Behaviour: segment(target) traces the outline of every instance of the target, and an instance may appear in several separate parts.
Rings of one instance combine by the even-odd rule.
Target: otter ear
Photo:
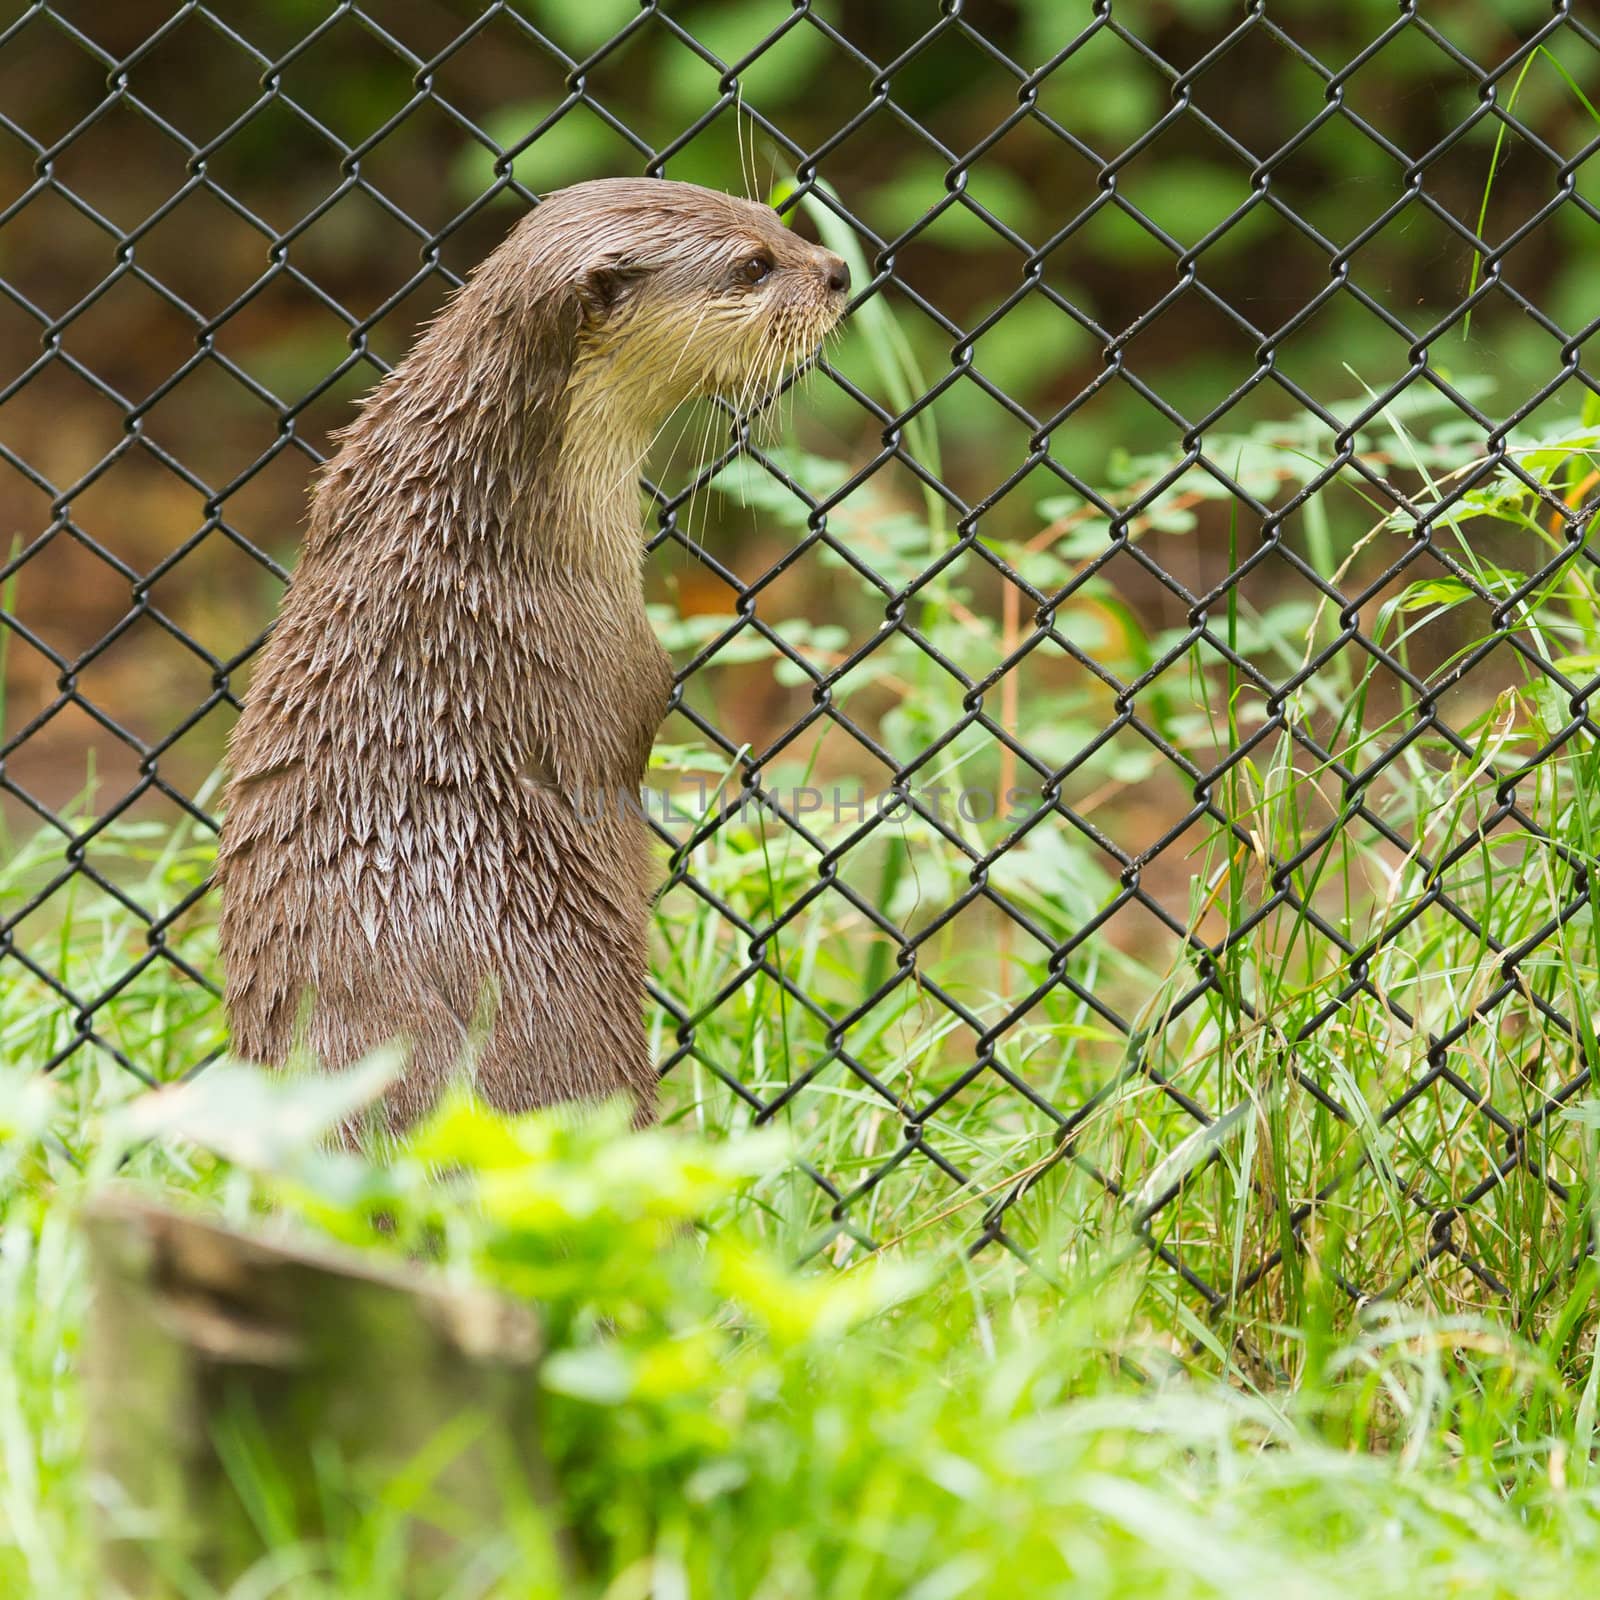
[[[609,314],[648,273],[648,269],[639,263],[623,258],[613,258],[591,268],[577,281],[576,292],[585,317],[590,320],[597,320]]]

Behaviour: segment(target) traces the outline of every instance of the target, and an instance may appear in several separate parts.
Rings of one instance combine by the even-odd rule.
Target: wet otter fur
[[[236,1055],[278,1065],[300,1048],[334,1071],[396,1037],[408,1045],[408,1066],[388,1097],[389,1120],[402,1125],[430,1106],[448,1075],[469,1062],[480,1094],[504,1110],[626,1093],[643,1121],[653,1116],[656,1080],[642,1022],[650,869],[647,829],[636,810],[592,798],[637,793],[674,678],[643,609],[638,468],[664,420],[684,399],[710,391],[745,395],[812,353],[841,313],[849,277],[840,259],[794,236],[770,209],[695,186],[661,180],[602,180],[550,194],[480,266],[403,361],[371,394],[315,488],[303,554],[232,736],[219,863],[227,1005]]]

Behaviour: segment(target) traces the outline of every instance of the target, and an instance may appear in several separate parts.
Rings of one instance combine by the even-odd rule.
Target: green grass
[[[844,1273],[794,1273],[751,1233],[746,1172],[771,1173],[777,1153],[754,1142],[704,1147],[676,1132],[629,1136],[618,1121],[511,1123],[456,1105],[377,1170],[307,1149],[286,1131],[302,1086],[262,1087],[224,1067],[155,1120],[79,1113],[17,1073],[4,1078],[8,1132],[0,1277],[0,1581],[6,1593],[66,1600],[112,1593],[91,1562],[92,1531],[114,1528],[155,1548],[186,1597],[220,1593],[184,1570],[181,1549],[87,1473],[77,1369],[85,1284],[76,1213],[140,1135],[122,1180],[248,1219],[264,1212],[376,1253],[414,1253],[537,1301],[548,1335],[541,1437],[560,1493],[548,1506],[512,1477],[493,1524],[463,1526],[426,1465],[377,1481],[356,1462],[320,1461],[314,1526],[285,1513],[297,1500],[243,1436],[229,1447],[230,1473],[272,1533],[256,1564],[227,1593],[311,1597],[464,1596],[991,1596],[1001,1583],[1044,1595],[1436,1594],[1564,1595],[1600,1573],[1600,1508],[1594,1479],[1592,1359],[1574,1365],[1558,1340],[1528,1341],[1487,1320],[1375,1310],[1353,1331],[1303,1327],[1306,1358],[1294,1385],[1226,1384],[1192,1370],[1167,1331],[1136,1314],[1134,1284],[1115,1256],[1081,1259],[1054,1289],[1035,1279],[1005,1283],[948,1252],[905,1248]],[[218,1114],[245,1103],[251,1112],[247,1142]],[[684,1235],[676,1218],[706,1218],[705,1237]],[[59,1140],[87,1158],[87,1174],[61,1158]],[[208,1152],[220,1133],[235,1162]]]
[[[718,1134],[750,1120],[727,1078],[769,1103],[805,1078],[781,1116],[810,1162],[853,1201],[841,1223],[821,1190],[797,1184],[784,1218],[848,1257],[847,1229],[881,1242],[910,1232],[972,1238],[988,1205],[1021,1189],[1007,1231],[1047,1264],[1111,1237],[1151,1201],[1150,1235],[1221,1296],[1210,1322],[1222,1341],[1241,1329],[1270,1363],[1297,1359],[1278,1329],[1304,1322],[1330,1279],[1428,1311],[1492,1310],[1530,1328],[1560,1315],[1570,1263],[1590,1240],[1591,1135],[1552,1095],[1582,1076],[1598,959],[1583,877],[1593,859],[1597,749],[1560,692],[1513,644],[1528,645],[1576,680],[1592,672],[1596,599],[1589,569],[1552,523],[1551,506],[1582,503],[1592,488],[1595,403],[1513,443],[1538,492],[1505,470],[1449,502],[1478,459],[1430,402],[1407,397],[1372,416],[1363,458],[1440,515],[1428,549],[1385,577],[1415,546],[1410,525],[1360,480],[1338,475],[1305,502],[1284,544],[1353,595],[1370,588],[1361,631],[1301,682],[1301,666],[1342,640],[1338,609],[1279,557],[1229,587],[1203,635],[1183,625],[1147,638],[1121,602],[1103,523],[1069,496],[1042,501],[1045,534],[996,551],[1041,595],[1072,586],[1055,628],[1137,692],[1140,727],[1122,726],[1113,688],[1024,625],[1008,634],[991,569],[968,558],[924,587],[924,633],[984,691],[984,710],[1005,721],[1007,680],[1021,680],[1009,723],[1084,821],[927,823],[903,812],[838,858],[837,873],[898,935],[819,882],[819,853],[771,818],[724,829],[683,865],[762,940],[757,971],[745,936],[690,884],[674,880],[661,902],[656,981],[692,1023],[691,1049],[668,1088],[677,1113]],[[1040,780],[979,725],[928,755],[944,732],[971,720],[968,688],[897,631],[829,690],[925,788],[1028,789],[1027,820],[1045,811]],[[1210,453],[1267,500],[1312,483],[1334,452],[1316,426],[1271,424]],[[891,774],[825,721],[763,766],[765,784],[883,788]],[[1132,540],[1162,523],[1199,536],[1197,516],[1225,492],[1198,467],[1148,497],[1172,461],[1127,462],[1117,503],[1144,503]],[[926,567],[930,540],[852,497],[832,515],[835,534],[898,586]],[[892,1101],[922,1112],[926,1141],[969,1175],[964,1188],[923,1158],[900,1161],[906,1118]],[[780,520],[794,510],[787,490],[746,469],[728,487]],[[1045,1101],[1070,1113],[1107,1085],[1063,1160]],[[1150,1316],[1174,1317],[1174,1273],[1162,1267],[1144,1282]],[[704,672],[708,706],[741,682],[737,650]],[[1122,865],[1091,828],[1125,851],[1164,922],[1128,896]],[[742,636],[757,671],[787,674],[803,708],[810,683]],[[846,844],[858,822],[805,819],[828,852]],[[822,493],[840,469],[790,456],[789,470]],[[1198,787],[1209,807],[1157,854],[1141,854],[1191,808]],[[665,754],[663,780],[706,767],[693,749]],[[995,1069],[971,1078],[981,1029],[993,1029]],[[1474,589],[1515,599],[1497,632]],[[839,1040],[893,1100],[836,1058]],[[1519,570],[1498,565],[1509,534],[1519,543]],[[1249,552],[1230,521],[1229,568]],[[1262,682],[1296,683],[1274,707]],[[1280,1251],[1285,1264],[1235,1292]],[[684,649],[718,625],[696,618]],[[1102,1176],[1135,1203],[1110,1204]],[[677,1042],[663,1014],[657,1048]],[[1213,1119],[1200,1129],[1180,1096]]]

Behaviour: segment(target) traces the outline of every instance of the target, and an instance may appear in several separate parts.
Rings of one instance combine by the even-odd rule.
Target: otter
[[[652,873],[648,831],[637,802],[649,753],[675,678],[647,622],[640,573],[645,534],[637,472],[658,430],[678,404],[709,391],[746,395],[814,353],[842,313],[850,284],[844,261],[794,235],[771,209],[689,184],[612,178],[551,192],[479,266],[402,361],[369,395],[314,487],[304,548],[230,741],[218,864],[226,1003],[235,1055],[276,1066],[300,1050],[335,1071],[391,1040],[405,1041],[406,1066],[387,1094],[388,1121],[402,1127],[428,1108],[449,1076],[469,1062],[479,1094],[512,1112],[572,1099],[628,1097],[641,1123],[655,1117],[656,1077],[642,1022]]]

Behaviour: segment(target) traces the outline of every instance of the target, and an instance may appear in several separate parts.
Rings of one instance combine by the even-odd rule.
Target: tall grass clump
[[[1582,692],[1595,670],[1594,514],[1600,402],[1584,391],[1507,430],[1495,447],[1426,384],[1384,400],[1356,372],[1330,423],[1309,415],[1206,436],[1203,460],[1175,451],[1113,460],[1108,484],[1037,495],[1033,532],[990,538],[947,505],[888,501],[858,464],[780,448],[746,453],[715,478],[726,498],[836,577],[838,605],[826,623],[773,611],[660,619],[712,705],[735,695],[747,662],[790,687],[788,732],[757,750],[664,745],[659,781],[690,801],[658,925],[658,1043],[675,1112],[711,1132],[768,1122],[788,1128],[804,1158],[783,1213],[834,1259],[906,1236],[998,1241],[1047,1270],[1107,1241],[1127,1241],[1146,1314],[1220,1351],[1241,1331],[1271,1370],[1302,1359],[1290,1329],[1380,1296],[1435,1313],[1493,1308],[1519,1326],[1557,1325],[1592,1233],[1591,1014],[1598,971],[1588,890],[1597,754]],[[859,385],[876,373],[889,403],[925,387],[887,329],[863,323],[838,359]],[[938,473],[936,435],[908,443]],[[1456,388],[1486,405],[1489,386],[1467,376]]]

